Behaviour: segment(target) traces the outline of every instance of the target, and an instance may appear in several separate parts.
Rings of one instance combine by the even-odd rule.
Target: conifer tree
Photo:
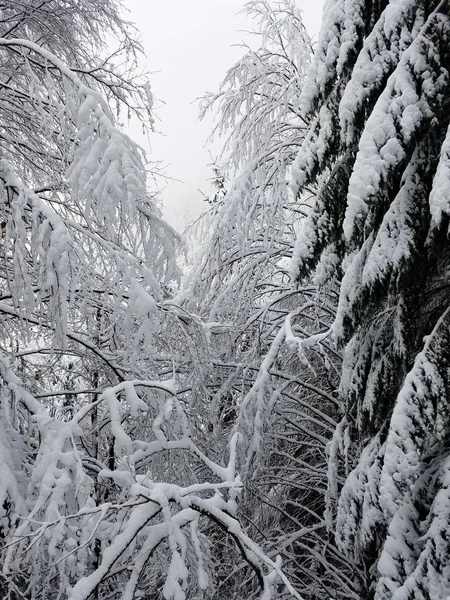
[[[291,183],[297,194],[312,184],[317,186],[316,200],[298,235],[291,272],[295,279],[309,278],[316,268],[341,282],[338,309],[332,332],[345,353],[339,391],[346,409],[329,450],[329,500],[337,542],[341,549],[364,569],[367,577],[360,597],[381,600],[441,599],[450,594],[448,489],[450,442],[449,316],[450,132],[450,2],[407,0],[366,2],[359,0],[340,0],[326,4],[322,29],[300,103],[303,116],[311,120],[311,128],[291,169]],[[346,478],[342,488],[337,483],[337,473]]]

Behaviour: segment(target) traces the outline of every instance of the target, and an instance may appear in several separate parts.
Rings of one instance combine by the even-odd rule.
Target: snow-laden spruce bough
[[[318,190],[313,208],[303,224],[294,253],[293,276],[309,278],[314,270],[341,281],[338,306],[331,332],[345,353],[339,391],[344,404],[344,415],[330,446],[330,525],[340,549],[363,569],[361,597],[380,599],[445,598],[450,594],[448,485],[449,421],[448,341],[449,337],[448,244],[450,182],[448,169],[450,36],[449,2],[396,1],[369,3],[355,1],[327,3],[323,26],[302,97],[302,113],[311,120],[311,129],[292,167],[292,186],[296,192],[317,182]]]
[[[230,135],[217,168],[222,186],[209,211],[189,232],[197,257],[177,296],[172,295],[180,276],[175,257],[178,235],[161,219],[156,191],[149,191],[144,153],[117,125],[131,114],[152,130],[154,101],[145,77],[136,70],[139,47],[112,0],[33,1],[4,5],[0,22],[0,274],[0,600],[54,600],[257,598],[440,600],[450,595],[449,295],[450,155],[450,2],[329,0],[314,55],[294,1],[252,1],[245,8],[255,19],[260,45],[229,70],[219,93],[206,95],[202,108],[219,107],[219,130]],[[105,58],[104,38],[109,31],[120,41],[118,51]]]

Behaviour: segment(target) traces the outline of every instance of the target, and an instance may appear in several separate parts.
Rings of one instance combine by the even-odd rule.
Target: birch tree
[[[250,2],[245,9],[255,20],[260,45],[256,51],[245,47],[246,53],[228,72],[218,93],[203,98],[202,110],[218,108],[218,131],[227,138],[221,160],[229,182],[226,193],[195,227],[193,237],[207,238],[183,296],[184,306],[201,316],[209,338],[209,360],[204,412],[209,415],[213,448],[223,448],[223,439],[235,430],[244,438],[238,456],[245,491],[239,509],[243,524],[270,554],[281,553],[287,572],[304,598],[324,598],[332,593],[339,598],[358,598],[358,566],[343,559],[327,529],[326,497],[327,489],[327,448],[341,414],[341,406],[336,394],[341,364],[329,334],[336,310],[336,281],[323,285],[320,274],[298,287],[288,276],[296,234],[309,210],[316,189],[308,188],[298,203],[288,184],[293,161],[308,132],[308,121],[300,114],[299,103],[310,58],[311,46],[295,2]],[[256,594],[255,579],[225,539],[217,542],[214,557],[222,578],[217,594],[252,597]]]
[[[259,595],[271,599],[280,583],[295,597],[301,598],[284,575],[278,558],[267,556],[243,529],[235,515],[242,484],[235,467],[238,436],[233,436],[220,462],[207,457],[192,425],[191,410],[178,390],[186,352],[184,340],[194,334],[196,320],[172,302],[167,291],[179,275],[174,252],[177,236],[161,218],[156,192],[147,185],[144,153],[120,128],[119,123],[133,112],[148,129],[152,128],[152,97],[147,81],[133,69],[140,49],[114,1],[28,1],[2,5],[0,48],[0,220],[1,224],[0,373],[0,597],[10,600],[73,600],[157,597],[180,599],[210,593],[215,585],[204,528],[207,523],[230,536],[259,581]],[[104,40],[108,33],[119,38],[117,51],[107,57]]]

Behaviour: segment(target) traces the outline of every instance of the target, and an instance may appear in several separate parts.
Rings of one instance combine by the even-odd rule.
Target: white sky
[[[209,180],[213,172],[206,166],[211,162],[208,147],[215,156],[220,146],[205,146],[213,121],[197,122],[198,109],[195,100],[206,91],[216,92],[226,72],[243,54],[244,50],[235,45],[251,39],[245,32],[254,26],[251,20],[239,13],[246,0],[126,0],[125,5],[131,11],[130,18],[138,27],[147,57],[148,70],[154,72],[150,80],[155,97],[163,100],[165,105],[155,102],[158,107],[156,129],[162,133],[153,135],[151,158],[163,161],[167,174],[182,181],[169,183],[163,192],[164,216],[179,232],[206,207],[199,189],[205,194],[209,193]],[[304,22],[310,35],[317,34],[320,24],[323,0],[297,0],[297,5],[303,10]],[[137,137],[138,133],[132,132],[133,137]]]

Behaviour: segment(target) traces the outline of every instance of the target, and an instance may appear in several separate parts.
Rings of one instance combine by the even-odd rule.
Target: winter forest
[[[5,0],[0,11],[0,600],[448,600],[450,589],[450,0],[326,0],[320,36],[311,42],[302,23],[300,2],[293,0],[251,0],[243,8],[253,21],[258,43],[223,75],[222,87],[200,99],[200,116],[213,112],[223,152],[213,166],[215,192],[206,200],[204,214],[180,236],[160,215],[163,179],[156,156],[147,155],[126,133],[132,119],[151,136],[155,125],[154,101],[136,29],[126,19],[119,0]]]

